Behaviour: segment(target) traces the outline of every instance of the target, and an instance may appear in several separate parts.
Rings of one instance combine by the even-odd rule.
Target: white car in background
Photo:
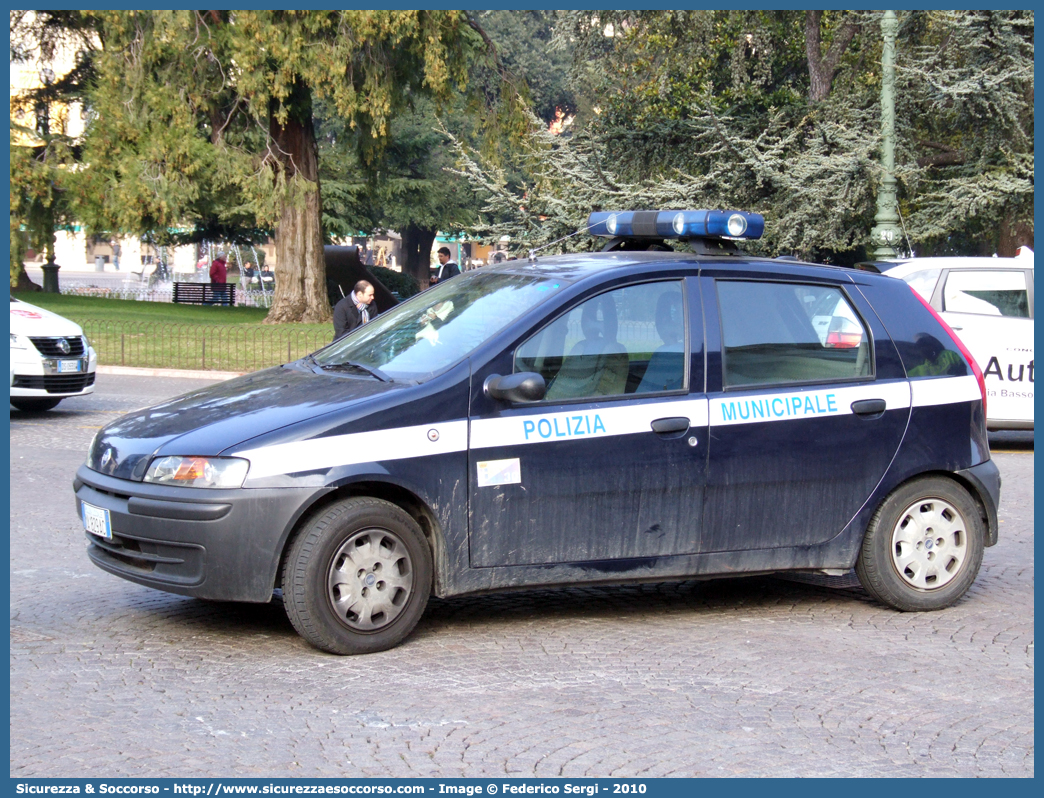
[[[1034,263],[1032,250],[1022,247],[1015,258],[981,257],[926,257],[897,262],[893,267],[880,263],[875,264],[883,274],[905,280],[948,323],[975,358],[984,374],[987,391],[987,425],[989,430],[1012,429],[1033,429],[1034,405]]]
[[[79,325],[54,313],[11,297],[10,302],[10,369],[11,373],[10,404],[21,411],[45,411],[57,406],[62,399],[93,393],[97,360],[96,352],[89,344]]]

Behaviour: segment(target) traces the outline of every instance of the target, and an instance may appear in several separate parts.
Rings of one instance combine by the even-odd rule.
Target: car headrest
[[[610,295],[602,295],[587,302],[583,308],[581,318],[581,328],[586,339],[600,338],[609,341],[616,341],[618,326],[618,321],[615,303]]]
[[[681,342],[684,328],[682,299],[680,295],[672,291],[661,295],[657,302],[655,316],[655,324],[657,332],[665,344],[676,344]]]

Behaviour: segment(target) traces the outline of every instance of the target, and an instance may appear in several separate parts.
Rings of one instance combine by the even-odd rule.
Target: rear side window
[[[755,385],[815,382],[831,382],[871,377],[873,373],[869,337],[862,322],[841,291],[835,287],[793,283],[718,281],[717,286],[723,341],[724,384],[726,388]]]
[[[1025,272],[1018,271],[986,271],[961,270],[949,272],[944,289],[944,310],[951,312],[1022,318],[1029,318],[1029,304]]]

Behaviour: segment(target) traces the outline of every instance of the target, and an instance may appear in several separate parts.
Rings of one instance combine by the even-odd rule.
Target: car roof
[[[788,271],[798,267],[847,271],[832,265],[808,263],[790,259],[775,259],[744,254],[729,256],[709,256],[688,252],[660,251],[614,251],[577,253],[544,257],[539,255],[531,260],[516,260],[483,267],[482,271],[487,272],[536,275],[544,277],[575,281],[594,276],[608,277],[614,272],[623,273],[659,265],[689,265],[705,268],[723,269],[756,266],[760,268],[778,266]]]
[[[901,277],[919,271],[931,269],[989,269],[1012,270],[1033,269],[1034,263],[1032,255],[1013,258],[987,257],[967,257],[953,256],[916,258],[897,262],[890,268],[882,269],[882,272],[894,277]]]

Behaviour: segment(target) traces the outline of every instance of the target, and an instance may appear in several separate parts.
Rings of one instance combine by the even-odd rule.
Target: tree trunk
[[[40,286],[34,283],[29,277],[22,263],[12,263],[10,286],[11,290],[20,291],[38,291],[42,290]]]
[[[10,258],[10,278],[9,285],[11,290],[24,291],[38,291],[43,290],[29,278],[24,266],[24,258],[27,253],[26,243],[23,234],[18,231],[18,221],[12,221],[11,247]],[[14,213],[11,218],[14,219]]]
[[[402,232],[403,271],[416,279],[422,291],[429,287],[431,249],[437,233],[436,229],[425,229],[410,224]]]
[[[321,222],[321,204],[316,142],[312,117],[311,96],[309,87],[298,80],[287,103],[289,111],[285,125],[278,122],[273,109],[270,119],[272,146],[278,159],[277,174],[285,180],[285,189],[280,200],[281,209],[275,229],[276,256],[275,273],[275,289],[272,307],[266,318],[266,323],[286,323],[290,322],[323,323],[331,321],[332,313],[326,290],[326,277]]]
[[[1023,245],[1032,249],[1034,242],[1034,231],[1032,225],[1023,223],[1002,222],[999,229],[996,254],[1001,257],[1014,257],[1018,248]]]
[[[858,30],[858,25],[848,19],[836,31],[831,45],[826,53],[822,52],[821,28],[823,11],[806,11],[805,28],[806,53],[810,79],[809,98],[812,103],[822,102],[828,98],[832,88],[832,82],[838,71],[842,56]]]

